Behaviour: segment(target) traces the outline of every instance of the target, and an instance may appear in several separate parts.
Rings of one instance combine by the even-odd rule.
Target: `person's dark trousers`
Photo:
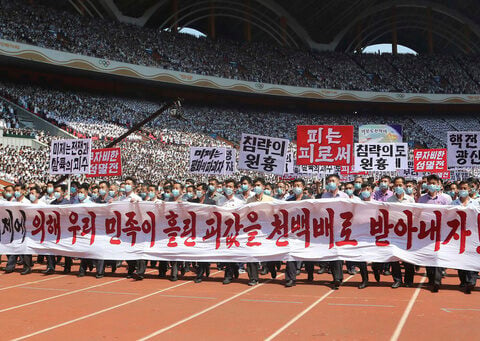
[[[477,272],[466,270],[458,270],[458,276],[462,284],[464,284],[468,286],[474,286],[476,285],[477,277],[478,277]]]
[[[136,260],[136,270],[135,274],[138,276],[144,276],[146,269],[147,265],[147,261],[145,260]]]
[[[258,263],[254,262],[255,263],[247,263],[247,270],[248,276],[250,281],[254,281],[258,282],[259,278],[258,273]]]
[[[92,260],[91,259],[81,258],[80,262],[79,273],[81,275],[85,275],[86,272],[88,267],[92,264]]]
[[[396,282],[402,283],[402,274],[399,260],[394,262],[391,262],[392,270],[392,277],[395,283]]]
[[[64,269],[65,272],[70,272],[71,270],[72,262],[72,258],[70,257],[63,257],[65,258]]]
[[[266,266],[272,277],[272,278],[276,278],[277,274],[277,265],[281,262],[273,261],[268,261],[270,262],[266,262]]]
[[[135,260],[127,260],[127,275],[132,276],[135,271],[137,263],[137,261]]]
[[[238,277],[239,268],[239,264],[237,263],[225,263],[225,270],[224,279],[228,279],[231,280],[236,277]]]
[[[367,262],[357,262],[353,261],[351,262],[353,267],[357,267],[359,268],[362,280],[364,283],[368,282],[368,275]]]
[[[348,271],[353,273],[355,270],[355,262],[351,261],[345,261],[347,270]]]
[[[285,280],[288,282],[291,281],[295,282],[296,281],[297,263],[299,262],[293,261],[287,261],[286,264],[285,276]]]
[[[426,267],[427,275],[429,280],[429,284],[432,285],[441,285],[442,275],[442,268],[440,267]]]
[[[336,281],[342,282],[343,280],[343,262],[342,260],[338,260],[336,261],[331,261],[330,260],[329,265],[331,269],[333,280]]]
[[[156,268],[157,266],[157,261],[152,261],[151,259],[150,263],[150,267],[152,268]]]
[[[96,270],[96,274],[99,275],[104,275],[105,271],[105,260],[101,259],[97,259],[93,261],[95,265]]]
[[[404,266],[404,283],[408,285],[413,285],[415,272],[415,268],[414,264],[409,263],[405,262],[402,262]]]
[[[56,256],[52,255],[48,255],[46,256],[47,260],[47,269],[50,269],[55,270],[55,268],[57,261]]]
[[[6,265],[5,271],[11,272],[12,271],[15,269],[17,262],[18,255],[7,255],[7,267]]]
[[[179,264],[182,263],[177,261],[173,261],[169,264],[171,264],[171,278],[175,278],[174,279],[178,278],[178,276]]]
[[[33,262],[32,255],[23,255],[23,260],[24,258],[23,264],[23,268],[24,270],[31,269],[33,266]]]
[[[45,259],[44,255],[37,255],[37,263],[40,264],[44,262],[44,257]]]
[[[376,280],[379,281],[380,276],[382,273],[384,263],[374,262],[372,262],[371,265],[372,270],[374,274]]]
[[[305,261],[304,263],[306,272],[307,272],[309,280],[313,280],[314,266],[315,262],[309,261]]]
[[[161,277],[165,277],[168,269],[168,262],[166,261],[159,261],[158,264],[159,276]]]
[[[208,278],[210,271],[210,263],[202,262],[198,262],[198,265],[196,271],[196,278],[198,279],[202,279],[205,274]]]

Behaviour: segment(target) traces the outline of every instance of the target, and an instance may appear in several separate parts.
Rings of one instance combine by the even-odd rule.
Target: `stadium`
[[[293,338],[366,339],[473,339],[478,332],[474,327],[480,320],[476,283],[480,264],[480,8],[475,0],[331,0],[327,1],[243,0],[0,0],[0,267],[2,339],[185,339],[190,337],[269,340]]]

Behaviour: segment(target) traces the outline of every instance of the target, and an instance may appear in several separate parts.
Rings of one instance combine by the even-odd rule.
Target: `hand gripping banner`
[[[343,199],[330,199],[293,202],[254,203],[237,209],[225,209],[220,207],[186,203],[142,203],[119,202],[107,205],[89,204],[57,206],[26,205],[3,203],[0,207],[0,254],[50,254],[84,258],[122,260],[138,259],[225,262],[256,262],[278,260],[328,261],[333,260],[368,261],[383,262],[403,260],[414,264],[480,271],[480,209],[451,206],[354,202]]]

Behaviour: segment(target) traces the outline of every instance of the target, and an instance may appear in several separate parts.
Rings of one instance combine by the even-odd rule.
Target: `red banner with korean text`
[[[299,260],[320,261],[341,260],[386,262],[400,260],[419,265],[480,271],[480,208],[430,205],[359,202],[343,199],[327,199],[293,202],[253,203],[234,209],[186,203],[116,202],[108,205],[90,204],[47,206],[4,203],[0,204],[0,219],[2,227],[0,254],[50,254],[93,259],[140,259],[219,262],[256,262],[280,260]]]
[[[93,177],[116,176],[121,176],[121,152],[120,148],[105,148],[101,149],[92,149],[91,165],[90,170],[90,174],[87,175],[87,177]]]
[[[448,171],[447,164],[447,149],[414,149],[414,172],[428,172],[435,173],[446,172]]]
[[[331,165],[340,166],[345,166],[352,165],[354,126],[308,125],[303,126],[297,126],[297,165],[320,165],[327,166]]]

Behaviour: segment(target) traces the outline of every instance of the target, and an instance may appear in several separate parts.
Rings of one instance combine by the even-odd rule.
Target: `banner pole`
[[[67,180],[67,196],[68,200],[70,200],[71,186],[71,174],[69,174]]]

